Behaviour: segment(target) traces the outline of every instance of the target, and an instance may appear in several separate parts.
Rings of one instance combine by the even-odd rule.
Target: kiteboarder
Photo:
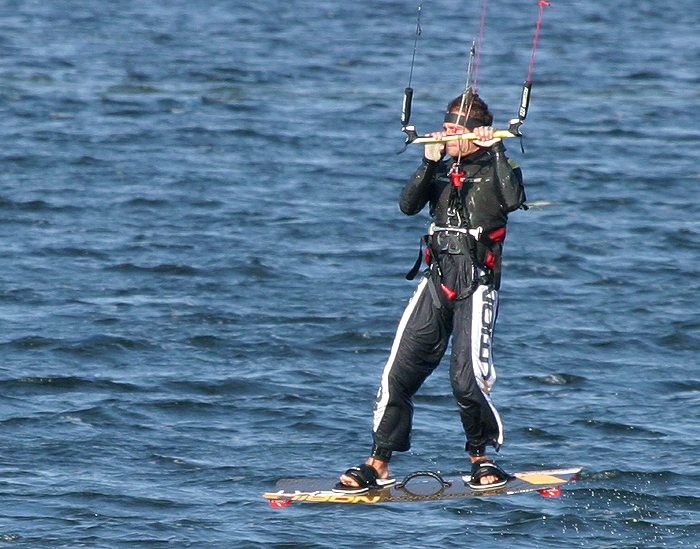
[[[509,477],[486,453],[488,446],[498,450],[504,441],[502,421],[491,399],[491,393],[496,378],[492,353],[492,338],[498,311],[498,296],[501,280],[501,261],[508,214],[524,206],[525,198],[521,170],[507,156],[501,139],[493,137],[493,117],[487,105],[471,87],[447,105],[442,130],[428,134],[440,141],[426,144],[421,164],[404,187],[399,199],[400,210],[407,215],[416,215],[428,206],[432,221],[428,234],[423,237],[425,272],[402,316],[381,378],[374,408],[372,448],[366,462],[343,473],[335,490],[348,493],[358,493],[393,483],[388,466],[393,453],[409,450],[413,413],[413,396],[442,360],[451,338],[450,379],[466,438],[466,448],[471,464],[471,485],[473,489],[488,489],[504,484]],[[443,140],[472,132],[477,139]],[[415,276],[420,268],[419,262],[411,273]]]

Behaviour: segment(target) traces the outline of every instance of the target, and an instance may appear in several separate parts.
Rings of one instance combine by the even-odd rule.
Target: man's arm
[[[430,200],[430,185],[436,172],[439,162],[424,158],[422,163],[404,187],[399,199],[399,206],[401,211],[407,215],[414,215],[420,212]]]
[[[518,209],[525,203],[526,198],[523,183],[522,172],[515,162],[509,160],[505,154],[505,148],[502,143],[497,143],[491,149],[492,158],[493,156],[498,188],[501,195],[504,209],[508,213]]]

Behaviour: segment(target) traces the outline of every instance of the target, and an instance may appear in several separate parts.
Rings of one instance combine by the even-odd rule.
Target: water
[[[582,479],[554,501],[534,496],[356,508],[302,506],[273,511],[260,497],[279,477],[337,473],[363,459],[368,448],[372,400],[400,313],[414,288],[402,276],[411,267],[427,218],[400,215],[395,197],[421,155],[417,147],[398,157],[401,93],[408,79],[416,9],[412,2],[183,2],[6,1],[0,18],[0,222],[3,236],[0,251],[0,545],[10,547],[404,547],[615,548],[700,547],[700,467],[697,462],[700,406],[698,293],[700,258],[697,194],[700,133],[691,115],[698,110],[699,13],[694,2],[556,2],[546,9],[523,155],[512,141],[507,147],[524,169],[532,210],[511,216],[495,354],[500,379],[493,397],[505,422],[507,440],[499,461],[508,469],[584,465]],[[443,105],[463,88],[468,44],[477,31],[480,5],[460,0],[426,2],[413,83],[416,90],[413,120],[423,132],[437,127]],[[501,126],[515,114],[529,57],[537,3],[492,0],[479,83]],[[445,369],[441,367],[418,394],[413,450],[394,460],[396,474],[429,467],[448,472],[466,469],[463,440]]]

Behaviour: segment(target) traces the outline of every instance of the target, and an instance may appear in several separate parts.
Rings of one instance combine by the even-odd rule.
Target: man
[[[456,140],[425,145],[423,162],[403,190],[399,202],[401,211],[408,215],[417,215],[428,203],[433,222],[425,238],[427,270],[401,319],[381,381],[374,410],[373,445],[370,456],[363,465],[347,469],[334,490],[347,493],[361,493],[369,489],[393,484],[388,465],[393,451],[409,450],[413,410],[412,397],[438,365],[452,336],[450,378],[467,441],[466,446],[472,465],[470,485],[473,489],[488,489],[505,484],[509,476],[486,455],[486,446],[493,446],[497,451],[503,442],[502,422],[489,396],[496,378],[490,350],[497,312],[501,272],[501,256],[508,214],[524,205],[525,197],[520,169],[508,160],[501,140],[493,137],[492,116],[483,100],[470,90],[449,102],[442,131],[429,134],[436,138],[473,132],[477,140]]]

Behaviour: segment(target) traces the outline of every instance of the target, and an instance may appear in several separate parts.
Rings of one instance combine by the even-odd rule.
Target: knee
[[[466,405],[470,403],[479,402],[481,396],[480,391],[473,377],[469,376],[466,378],[451,378],[453,394],[458,403]]]

